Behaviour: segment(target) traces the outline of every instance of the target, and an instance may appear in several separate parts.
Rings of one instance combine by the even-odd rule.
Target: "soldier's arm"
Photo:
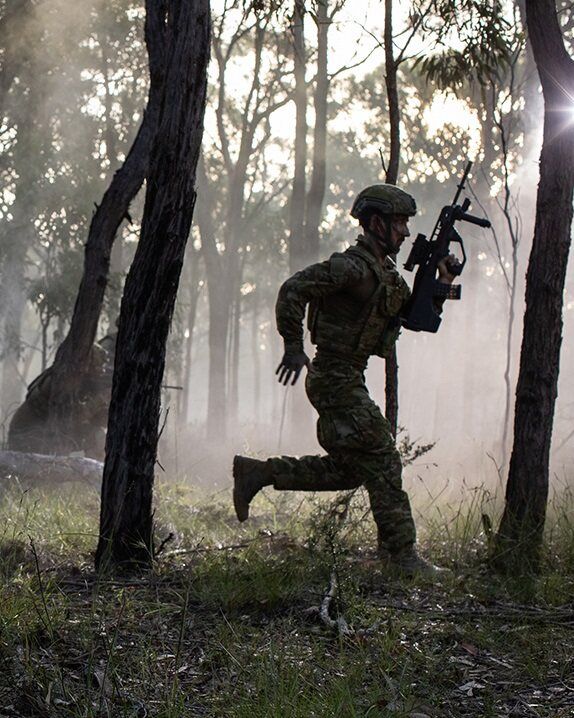
[[[386,359],[391,353],[400,334],[401,328],[401,321],[400,317],[404,310],[411,296],[411,292],[406,282],[402,281],[397,289],[397,297],[400,298],[397,302],[397,311],[396,315],[390,317],[387,325],[381,336],[380,340],[375,350],[375,355]]]
[[[328,260],[310,266],[296,273],[284,282],[279,291],[276,306],[276,318],[277,328],[284,341],[286,353],[294,354],[303,353],[303,324],[306,306],[312,299],[320,298],[349,287],[362,281],[369,272],[368,265],[359,259],[345,254],[335,254]]]

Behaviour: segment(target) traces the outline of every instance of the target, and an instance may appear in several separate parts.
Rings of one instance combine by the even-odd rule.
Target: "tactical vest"
[[[394,268],[383,268],[375,256],[359,245],[350,248],[342,255],[337,253],[331,257],[332,271],[336,271],[337,261],[344,261],[345,254],[357,257],[367,263],[377,279],[378,283],[371,297],[360,304],[345,289],[310,303],[308,323],[312,341],[320,352],[339,355],[355,362],[363,363],[375,352],[383,337],[385,331],[398,323],[398,315],[409,294],[408,286]]]

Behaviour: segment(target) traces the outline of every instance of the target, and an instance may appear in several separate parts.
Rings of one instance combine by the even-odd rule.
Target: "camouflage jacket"
[[[312,265],[293,275],[280,288],[276,306],[277,328],[284,340],[286,352],[303,352],[303,322],[306,308],[309,303],[308,325],[311,332],[311,339],[317,346],[319,353],[339,356],[357,364],[364,365],[370,355],[388,356],[400,332],[399,314],[410,297],[410,290],[391,259],[387,257],[383,267],[362,236],[355,245],[342,253],[335,253],[328,260]]]

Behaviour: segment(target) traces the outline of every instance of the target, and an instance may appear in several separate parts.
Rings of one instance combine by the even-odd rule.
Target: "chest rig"
[[[352,288],[346,288],[310,303],[308,318],[308,325],[312,341],[320,351],[340,355],[360,362],[364,361],[376,351],[387,329],[396,327],[399,321],[398,316],[409,295],[409,288],[389,260],[388,267],[383,268],[375,256],[358,244],[350,248],[344,254],[333,254],[330,260],[331,272],[336,275],[338,271],[344,272],[345,263],[351,258],[367,264],[375,279],[373,291],[367,299],[358,299],[353,293]]]

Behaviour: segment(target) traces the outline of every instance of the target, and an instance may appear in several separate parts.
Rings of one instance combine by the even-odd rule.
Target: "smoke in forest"
[[[311,409],[302,409],[303,381],[285,390],[274,377],[283,349],[274,325],[274,301],[278,287],[290,274],[288,251],[293,178],[295,116],[292,29],[287,16],[248,14],[234,4],[228,13],[216,7],[205,142],[195,218],[169,345],[160,459],[168,477],[185,478],[212,487],[227,484],[232,455],[240,450],[255,454],[320,452]],[[22,3],[22,14],[11,33],[4,28],[3,70],[11,64],[11,81],[2,86],[2,173],[5,187],[0,210],[3,307],[1,311],[2,383],[1,411],[4,429],[27,386],[50,361],[69,324],[90,216],[112,175],[126,155],[145,107],[147,77],[142,6],[130,1]],[[413,486],[496,484],[504,454],[502,444],[506,391],[505,374],[513,256],[508,226],[517,232],[515,304],[508,380],[512,398],[518,370],[525,274],[533,231],[540,136],[540,106],[526,97],[526,81],[507,102],[503,86],[480,91],[476,84],[453,88],[466,111],[446,117],[434,100],[447,96],[409,63],[401,65],[402,148],[400,184],[415,196],[421,212],[411,221],[411,235],[430,234],[442,205],[450,204],[467,157],[475,162],[468,195],[475,215],[487,214],[497,234],[465,224],[460,227],[468,256],[460,302],[447,302],[437,335],[403,331],[398,343],[400,436],[434,447],[406,470]],[[384,180],[378,148],[388,148],[383,59],[370,34],[360,28],[364,18],[356,3],[347,3],[339,23],[334,23],[330,40],[325,192],[316,261],[353,243],[359,230],[348,214],[354,196],[363,186]],[[570,277],[566,293],[561,374],[555,420],[552,465],[556,479],[570,482],[574,460],[572,366],[574,287]],[[121,284],[133,254],[142,207],[139,197],[119,234],[99,336],[113,329],[120,302]],[[318,27],[309,16],[305,22],[307,96],[306,189],[311,185],[317,113],[313,102],[319,76],[315,62]],[[384,362],[373,357],[366,378],[374,399],[384,407]],[[505,217],[501,123],[511,135],[508,161],[512,201]],[[232,283],[236,288],[225,309],[218,306],[216,295]],[[346,32],[358,49],[341,52]],[[216,377],[212,370],[216,355],[224,366]],[[406,242],[397,261],[402,267],[409,249]],[[516,70],[529,78],[524,58]],[[218,311],[224,328],[217,333]]]

